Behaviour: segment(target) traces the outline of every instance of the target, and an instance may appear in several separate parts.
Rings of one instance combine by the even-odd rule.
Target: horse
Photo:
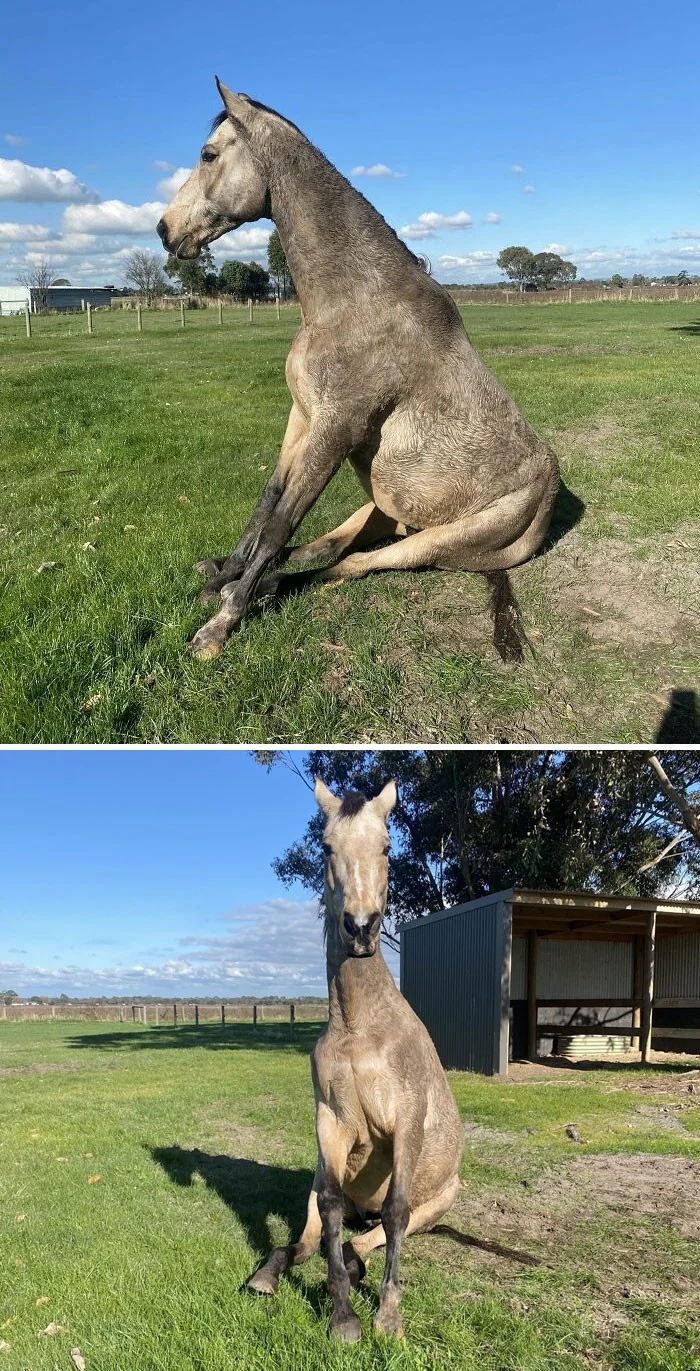
[[[312,1053],[318,1163],[308,1202],[306,1224],[296,1244],[275,1249],[247,1284],[257,1294],[274,1295],[282,1272],[308,1259],[318,1248],[323,1235],[328,1261],[328,1288],[332,1302],[331,1332],[346,1343],[361,1339],[361,1324],[349,1301],[349,1291],[365,1277],[365,1259],[373,1249],[386,1245],[386,1263],[374,1325],[377,1332],[401,1337],[399,1262],[403,1236],[431,1229],[451,1207],[457,1195],[464,1133],[457,1107],[429,1033],[397,988],[381,951],[381,929],[387,901],[389,839],[386,821],[397,800],[396,782],[390,781],[373,800],[351,790],[341,800],[317,777],[314,794],[325,817],[323,841],[325,856],[324,924],[329,995],[329,1020]],[[374,1217],[380,1221],[342,1244],[343,1218],[366,1222]]]
[[[203,559],[196,567],[208,579],[201,596],[206,604],[221,595],[221,608],[196,634],[190,647],[197,658],[216,656],[255,598],[278,591],[281,577],[270,570],[277,561],[301,564],[323,557],[331,564],[292,579],[327,581],[360,577],[376,571],[430,568],[479,572],[490,581],[495,644],[504,660],[522,660],[524,637],[507,571],[533,556],[544,542],[559,486],[558,462],[553,450],[537,435],[471,345],[456,304],[378,213],[291,121],[249,97],[228,89],[216,78],[223,105],[193,171],[167,207],[156,228],[165,248],[179,258],[194,259],[204,246],[244,223],[268,217],[276,224],[301,307],[302,322],[286,362],[286,379],[293,401],[278,462],[231,556]],[[301,521],[347,458],[368,497],[360,509],[326,535],[300,547],[288,543]]]

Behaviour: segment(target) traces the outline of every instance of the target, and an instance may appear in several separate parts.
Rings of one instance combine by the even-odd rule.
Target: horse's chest
[[[348,1063],[330,1081],[330,1103],[358,1140],[392,1136],[396,1120],[396,1104],[393,1091],[385,1073],[371,1066]]]

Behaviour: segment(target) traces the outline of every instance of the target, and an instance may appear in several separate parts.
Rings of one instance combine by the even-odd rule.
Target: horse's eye
[[[201,154],[201,158],[203,162],[210,163],[217,159],[216,158],[217,154],[213,151],[208,149],[204,149]]]
[[[329,857],[332,853],[332,849],[330,844],[324,842],[322,845],[323,852]]]
[[[384,846],[383,850],[383,854],[387,856],[389,855],[390,851],[390,844],[388,843]]]

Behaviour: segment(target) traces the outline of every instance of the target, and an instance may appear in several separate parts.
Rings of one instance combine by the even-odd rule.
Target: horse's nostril
[[[162,217],[156,225],[156,232],[163,242],[167,235],[167,231],[165,221]]]
[[[343,924],[344,930],[347,936],[353,938],[355,937],[357,932],[354,921],[349,915],[344,916]]]

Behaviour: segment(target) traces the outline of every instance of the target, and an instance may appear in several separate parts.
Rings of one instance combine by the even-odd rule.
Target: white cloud
[[[0,159],[0,199],[36,203],[57,201],[81,203],[97,203],[100,198],[98,194],[79,181],[73,173],[65,169],[53,169],[31,166],[18,159]]]
[[[517,175],[521,175],[523,172],[523,167],[515,163],[512,167],[512,172]]]
[[[442,255],[438,260],[437,267],[443,271],[452,271],[456,270],[483,275],[484,271],[495,267],[497,259],[496,254],[483,250],[477,250],[465,255]]]
[[[5,133],[3,136],[5,142],[9,145],[14,147],[18,147],[26,144],[29,140],[27,137],[10,133]]]
[[[544,247],[543,251],[559,255],[563,255],[572,250],[566,245],[554,242],[548,244]]]
[[[682,239],[700,239],[700,231],[695,231],[684,229],[672,233],[671,238],[675,240]]]
[[[406,173],[397,172],[385,164],[377,163],[370,166],[359,165],[353,168],[351,172],[351,176],[360,178],[365,176],[379,178],[402,179]]]
[[[171,169],[172,174],[159,182],[157,186],[157,192],[165,201],[170,201],[188,178],[191,173],[191,168],[180,167],[176,169]]]
[[[523,187],[523,193],[528,194],[535,194],[535,187],[528,184]]]
[[[501,221],[501,215],[497,213],[493,212],[489,212],[484,218],[483,222],[489,224],[499,224]]]
[[[166,172],[171,172],[174,170],[174,166],[170,162],[162,160],[155,160],[152,165],[155,169]]]
[[[471,227],[473,222],[471,216],[463,210],[451,215],[443,215],[433,211],[421,214],[416,222],[402,227],[399,231],[399,236],[413,240],[417,240],[435,237],[440,229],[455,229]]]
[[[16,243],[45,240],[51,238],[51,230],[43,226],[34,224],[7,222],[0,222],[0,243]]]
[[[65,210],[61,220],[64,231],[72,232],[140,234],[147,233],[155,233],[155,227],[166,206],[161,202],[147,202],[138,206],[131,205],[117,199],[103,201],[95,205],[71,206]]]

